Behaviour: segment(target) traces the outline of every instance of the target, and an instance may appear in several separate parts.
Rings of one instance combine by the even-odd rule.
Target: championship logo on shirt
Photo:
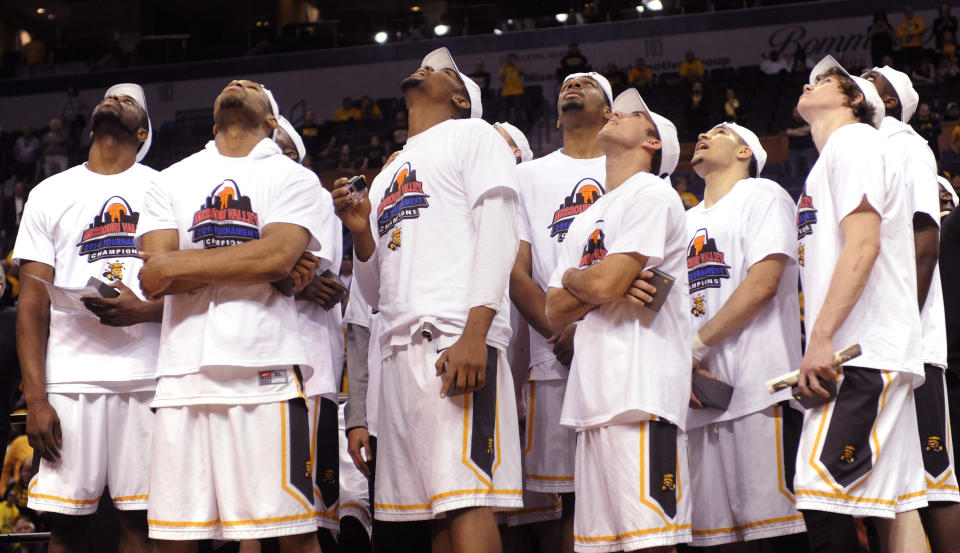
[[[134,238],[139,217],[139,213],[133,211],[127,201],[119,196],[113,196],[104,203],[100,211],[89,227],[84,230],[79,243],[79,255],[86,256],[91,263],[103,258],[132,257],[138,257],[138,251],[134,243]]]
[[[236,182],[230,179],[226,179],[215,187],[199,210],[194,214],[193,223],[189,230],[193,233],[192,242],[202,242],[204,249],[208,249],[239,244],[260,238],[258,214],[252,210],[250,198],[242,195]]]
[[[605,258],[607,251],[604,241],[605,235],[602,229],[598,228],[591,233],[583,250],[582,256],[579,265],[579,269],[601,261]],[[598,220],[597,223],[598,226],[602,224],[604,220]]]
[[[729,265],[725,264],[724,253],[718,250],[714,239],[710,238],[706,229],[701,227],[695,234],[688,247],[688,255],[687,264],[689,287],[689,292],[691,293],[708,288],[720,288],[722,279],[729,279]]]
[[[423,183],[417,179],[416,171],[408,162],[403,164],[394,175],[390,185],[385,191],[377,210],[378,234],[382,237],[395,227],[400,220],[418,218],[422,208],[430,207],[427,201],[428,196],[423,191]]]
[[[584,178],[577,183],[570,195],[565,198],[563,203],[555,212],[551,223],[548,227],[550,231],[550,237],[558,236],[558,243],[562,243],[569,228],[575,217],[584,211],[605,193],[604,188],[593,178]]]
[[[817,223],[817,211],[814,207],[813,202],[811,197],[807,195],[804,190],[798,203],[796,223],[798,231],[798,240],[813,233],[813,225]]]

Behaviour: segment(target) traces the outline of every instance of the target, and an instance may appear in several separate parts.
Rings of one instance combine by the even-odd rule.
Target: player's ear
[[[278,121],[276,117],[272,114],[267,114],[264,120],[269,130],[277,129],[278,125]]]
[[[885,109],[888,110],[895,108],[899,104],[898,99],[892,96],[887,96],[889,97],[884,98],[883,101]]]
[[[218,124],[214,123],[212,131],[213,135],[216,135],[218,130],[217,125]]]
[[[143,127],[139,127],[136,133],[136,139],[138,143],[143,143],[146,141],[148,134],[148,129]]]
[[[471,109],[471,104],[469,99],[460,94],[455,94],[452,96],[451,101],[458,110],[467,110]]]

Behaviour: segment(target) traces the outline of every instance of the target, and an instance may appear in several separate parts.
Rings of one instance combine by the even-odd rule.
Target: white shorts
[[[927,506],[927,502],[913,390],[913,376],[909,373],[847,366],[838,378],[838,395],[833,401],[805,412],[798,453],[794,488],[799,510],[816,510],[865,517],[895,518],[895,514]]]
[[[928,501],[937,501],[960,502],[960,492],[955,471],[952,431],[949,418],[949,410],[947,398],[945,373],[943,369],[932,365],[925,365],[926,380],[922,386],[914,390],[921,450],[925,472],[926,489]]]
[[[577,502],[574,515],[574,550],[581,553],[605,553],[672,545],[691,541],[691,493],[689,489],[686,436],[672,424],[658,419],[638,423],[614,425],[579,431],[575,481]]]
[[[80,394],[48,393],[48,400],[56,411],[61,425],[63,440],[60,460],[54,463],[41,459],[38,471],[29,484],[28,507],[35,510],[71,515],[87,515],[95,513],[105,486],[109,488],[115,507],[120,510],[146,510],[149,489],[150,447],[154,416],[149,407],[154,395],[153,391],[123,393],[84,393]]]
[[[524,389],[524,395],[527,408],[525,446],[524,444],[525,486],[529,490],[551,493],[570,493],[574,491],[574,471],[576,456],[576,430],[559,425],[560,417],[567,381],[566,379],[528,381]]]
[[[497,521],[499,525],[505,524],[510,527],[514,527],[557,520],[562,517],[562,500],[558,494],[536,492],[524,488],[522,497],[523,501],[523,507],[519,509],[497,512]]]
[[[416,334],[411,345],[393,348],[392,355],[383,361],[381,389],[391,391],[380,395],[378,433],[375,518],[388,521],[399,521],[432,519],[447,511],[473,507],[521,508],[522,504],[521,454],[515,397],[511,374],[504,353],[489,346],[485,388],[471,394],[440,398],[441,378],[436,375],[435,363],[441,350],[452,345],[458,337],[442,335],[429,342]]]
[[[339,451],[339,485],[340,491],[339,512],[338,516],[339,520],[351,515],[365,527],[368,535],[372,535],[372,517],[370,509],[368,479],[356,468],[348,451],[348,445],[346,439],[341,439]],[[341,437],[345,431],[344,404],[339,405],[339,428]]]
[[[764,410],[739,418],[687,430],[692,492],[694,499],[692,510],[692,545],[702,547],[801,533],[806,530],[802,514],[797,511],[792,491],[796,449],[802,415],[789,408],[785,422],[782,406],[771,406]],[[791,428],[784,431],[784,422]]]
[[[307,398],[310,424],[311,455],[314,507],[317,514],[317,527],[339,532],[340,465],[339,454],[341,433],[338,427],[338,404],[329,398],[317,396]]]
[[[173,540],[223,539],[228,540],[254,539],[316,532],[308,416],[305,400],[299,398],[281,402],[241,405],[196,405],[157,408],[153,440],[154,461],[150,473],[150,493],[148,513],[149,534],[152,539]]]

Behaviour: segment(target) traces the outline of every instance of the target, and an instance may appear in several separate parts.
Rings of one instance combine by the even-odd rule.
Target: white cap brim
[[[831,56],[827,55],[813,68],[809,76],[809,85],[816,85],[819,76],[831,69],[836,68],[843,74],[853,80],[863,95],[866,103],[874,107],[875,112],[872,121],[872,126],[878,129],[885,114],[885,107],[874,85],[868,81],[857,76],[852,75],[835,59]]]
[[[660,136],[661,146],[661,165],[656,176],[669,176],[676,168],[679,160],[680,146],[675,125],[668,119],[650,110],[638,92],[635,88],[629,88],[617,96],[613,103],[613,110],[625,113],[633,113],[637,111],[645,113],[650,117]]]
[[[913,86],[912,81],[907,74],[887,66],[875,67],[871,70],[881,74],[891,85],[897,94],[901,109],[901,121],[907,124],[914,114],[919,102],[919,96]]]
[[[612,92],[612,88],[607,78],[596,72],[580,72],[578,73],[573,73],[566,76],[561,84],[561,89],[566,82],[572,79],[582,77],[586,77],[591,79],[598,83],[605,94],[608,104],[612,107],[614,99]]]
[[[298,162],[302,164],[306,154],[305,146],[302,139],[293,126],[285,117],[281,116],[277,117],[278,123],[278,127],[284,131],[289,136],[295,147],[298,153]]]
[[[533,154],[528,142],[523,132],[518,128],[507,122],[499,122],[494,124],[494,126],[498,126],[504,129],[514,142],[521,152],[521,161],[526,162],[533,159]]]
[[[150,120],[146,102],[144,90],[140,85],[132,83],[122,83],[111,86],[104,94],[104,98],[115,95],[123,95],[128,96],[134,99],[144,111],[147,115],[148,125],[148,133],[146,139],[139,148],[136,157],[136,161],[139,162],[146,156],[152,143],[152,124]]]
[[[767,154],[758,137],[754,132],[742,126],[732,122],[726,122],[716,125],[714,128],[722,126],[728,128],[736,134],[751,150],[757,165],[757,176],[759,176],[765,164],[767,158]]]
[[[450,69],[454,70],[459,76],[467,91],[471,105],[471,118],[478,118],[482,117],[482,111],[481,92],[480,88],[471,78],[459,71],[449,51],[446,47],[441,47],[427,54],[422,60],[421,67],[425,67],[429,66],[435,70]]]

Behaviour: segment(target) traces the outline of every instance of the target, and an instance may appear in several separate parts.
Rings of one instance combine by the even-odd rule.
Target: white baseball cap
[[[875,67],[870,70],[881,74],[892,86],[897,94],[901,109],[901,121],[905,123],[909,122],[915,112],[919,102],[919,96],[912,84],[912,82],[908,75],[889,66]]]
[[[756,134],[752,131],[742,126],[732,122],[725,122],[717,125],[713,128],[722,127],[726,127],[735,133],[751,150],[757,165],[757,175],[759,175],[763,168],[767,158],[767,154]]]
[[[459,71],[449,51],[446,47],[441,47],[427,54],[422,60],[421,67],[425,67],[429,66],[435,70],[450,69],[456,71],[467,90],[471,106],[471,118],[480,118],[482,114],[481,91],[479,87],[471,78]]]
[[[851,75],[844,67],[831,56],[827,54],[812,70],[809,77],[809,85],[816,85],[818,77],[830,69],[836,68],[844,75],[851,79],[857,86],[863,95],[866,103],[876,109],[872,120],[872,126],[878,129],[885,114],[885,108],[881,99],[874,85],[868,81],[860,77]]]
[[[521,151],[521,161],[524,162],[529,161],[533,159],[533,154],[528,142],[523,132],[518,128],[507,122],[498,122],[493,125],[498,126],[504,129],[516,145]]]
[[[614,100],[611,86],[607,78],[596,72],[581,72],[577,73],[573,73],[566,76],[561,84],[561,89],[566,82],[572,79],[582,77],[586,77],[591,79],[598,83],[605,94],[608,104],[612,106]]]
[[[124,95],[133,98],[148,116],[148,133],[146,139],[139,148],[136,157],[136,161],[139,162],[146,156],[150,148],[152,141],[152,124],[150,121],[146,103],[144,90],[140,85],[132,83],[122,83],[113,85],[105,93],[103,97]]]
[[[676,127],[671,121],[664,117],[651,111],[635,88],[629,88],[617,96],[613,103],[613,110],[628,113],[640,111],[648,115],[651,119],[660,136],[661,145],[661,161],[658,176],[662,177],[669,176],[675,169],[678,163],[680,150]]]
[[[299,162],[301,165],[306,154],[305,146],[302,139],[293,126],[284,116],[278,116],[278,127],[284,131],[289,136],[297,151]]]

